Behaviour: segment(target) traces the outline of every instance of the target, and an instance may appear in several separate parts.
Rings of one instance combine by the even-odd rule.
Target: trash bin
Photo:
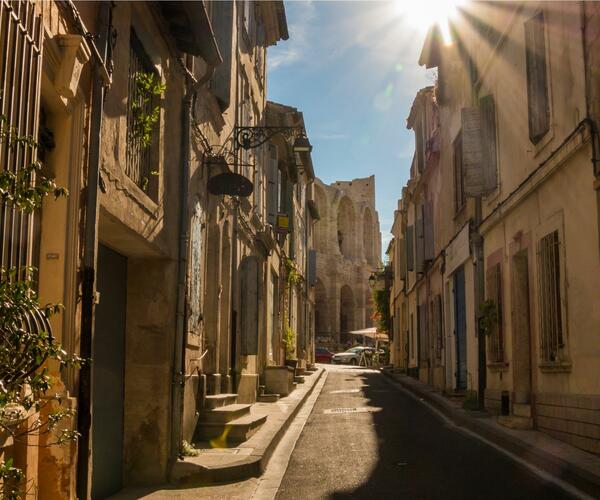
[[[501,396],[501,415],[506,416],[510,415],[510,400],[509,391],[504,390],[506,391],[502,391]]]

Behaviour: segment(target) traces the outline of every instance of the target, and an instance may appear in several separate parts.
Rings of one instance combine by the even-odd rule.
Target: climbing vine
[[[390,315],[389,304],[390,296],[389,289],[375,290],[372,292],[372,296],[374,307],[374,312],[372,318],[375,321],[378,331],[382,333],[388,333],[390,329]]]
[[[296,333],[290,325],[288,311],[290,294],[293,288],[302,284],[304,279],[297,269],[294,262],[291,258],[287,258],[284,260],[285,270],[285,282],[286,284],[283,295],[283,337],[282,339],[285,347],[286,359],[293,359],[296,355]]]
[[[133,137],[139,140],[143,149],[150,147],[152,143],[152,134],[154,127],[159,120],[160,116],[160,104],[154,104],[154,98],[163,94],[166,90],[166,85],[160,81],[160,77],[153,72],[137,72],[134,76],[136,90],[135,97],[131,102],[131,107],[133,118]]]

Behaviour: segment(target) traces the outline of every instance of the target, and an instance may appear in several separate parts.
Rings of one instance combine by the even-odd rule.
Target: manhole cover
[[[373,409],[365,407],[357,407],[359,408],[353,407],[355,408],[336,408],[328,409],[324,410],[324,414],[336,414],[357,413],[362,413],[366,412],[373,411]]]
[[[342,394],[359,393],[360,391],[360,389],[343,389],[339,390],[336,390],[330,391],[330,394]]]

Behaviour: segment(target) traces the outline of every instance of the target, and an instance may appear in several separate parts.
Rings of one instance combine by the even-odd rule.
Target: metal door
[[[122,488],[123,458],[122,454],[123,440],[124,382],[126,314],[126,296],[127,258],[105,247],[100,244],[98,255],[98,290],[100,294],[100,301],[96,308],[93,348],[92,383],[92,499],[106,498]]]
[[[453,274],[454,288],[455,324],[456,352],[456,390],[463,390],[467,388],[467,359],[466,336],[466,317],[465,294],[465,281],[464,268],[461,267]]]

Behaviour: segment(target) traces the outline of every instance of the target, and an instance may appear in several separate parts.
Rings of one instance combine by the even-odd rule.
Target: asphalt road
[[[377,371],[346,367],[331,367],[326,382],[298,441],[277,495],[278,499],[405,499],[553,499],[572,498],[557,486],[544,480],[497,450],[449,425],[422,403],[394,386]],[[336,408],[358,408],[358,412],[342,410]]]

